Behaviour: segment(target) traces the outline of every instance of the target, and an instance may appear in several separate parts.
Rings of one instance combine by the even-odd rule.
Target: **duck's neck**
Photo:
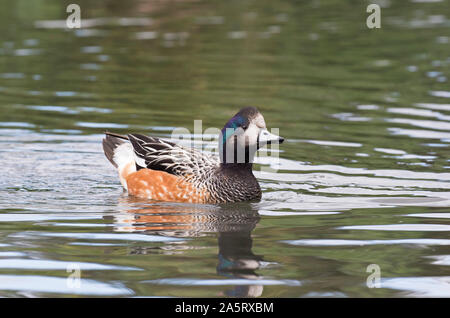
[[[228,141],[224,144],[219,145],[220,156],[220,160],[222,164],[230,167],[237,168],[252,168],[252,165],[255,155],[257,149],[254,149],[254,147],[244,146],[241,147],[237,145],[236,141]]]
[[[246,163],[229,163],[221,162],[221,167],[226,170],[227,169],[231,169],[235,171],[252,171],[252,170],[253,163],[250,162]]]
[[[256,200],[261,198],[261,190],[257,180],[253,174],[252,169],[252,163],[221,163],[219,172],[216,175],[217,186],[215,187],[217,194],[217,200],[221,202],[235,202]]]

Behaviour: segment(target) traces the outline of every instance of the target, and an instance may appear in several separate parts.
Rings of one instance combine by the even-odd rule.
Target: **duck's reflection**
[[[258,212],[250,203],[233,204],[220,206],[214,205],[197,205],[153,203],[130,197],[120,197],[119,207],[124,212],[114,216],[115,230],[121,232],[156,233],[160,235],[175,237],[196,237],[218,233],[218,264],[216,270],[218,275],[233,279],[255,280],[255,284],[236,285],[231,289],[224,291],[225,295],[233,297],[259,297],[263,291],[263,286],[257,284],[259,276],[255,271],[259,268],[262,257],[255,255],[252,251],[252,242],[251,233],[260,219]],[[144,254],[148,252],[144,247],[133,248],[132,254]]]
[[[260,267],[260,262],[263,258],[253,254],[252,249],[252,245],[251,230],[247,231],[231,232],[219,232],[218,242],[219,250],[217,272],[220,275],[232,278],[240,278],[257,280],[259,276],[255,271]],[[237,286],[233,289],[225,292],[227,296],[238,297],[260,297],[263,291],[263,286],[255,284],[256,285],[245,285]]]

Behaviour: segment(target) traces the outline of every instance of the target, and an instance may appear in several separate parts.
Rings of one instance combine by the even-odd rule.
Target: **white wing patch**
[[[116,164],[117,164],[118,168],[119,171],[124,168],[127,164],[133,161],[134,161],[134,153],[133,148],[131,144],[127,142],[125,142],[117,147],[114,151],[113,159]]]
[[[136,171],[135,158],[133,148],[130,143],[126,142],[118,146],[114,151],[113,159],[117,166],[121,183],[124,188],[128,190],[126,178],[129,174]]]

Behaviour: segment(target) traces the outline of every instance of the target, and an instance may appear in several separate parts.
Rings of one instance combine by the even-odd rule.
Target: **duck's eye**
[[[243,130],[247,130],[247,129],[249,125],[250,124],[245,123],[247,124],[244,124],[241,126]]]

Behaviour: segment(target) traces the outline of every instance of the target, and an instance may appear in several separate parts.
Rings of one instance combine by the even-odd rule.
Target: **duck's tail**
[[[106,136],[103,140],[103,148],[105,155],[110,162],[117,168],[119,174],[120,180],[124,188],[127,189],[127,184],[126,179],[128,175],[136,171],[136,166],[134,158],[134,151],[131,143],[124,141],[129,139],[128,137],[112,133],[105,132]]]

